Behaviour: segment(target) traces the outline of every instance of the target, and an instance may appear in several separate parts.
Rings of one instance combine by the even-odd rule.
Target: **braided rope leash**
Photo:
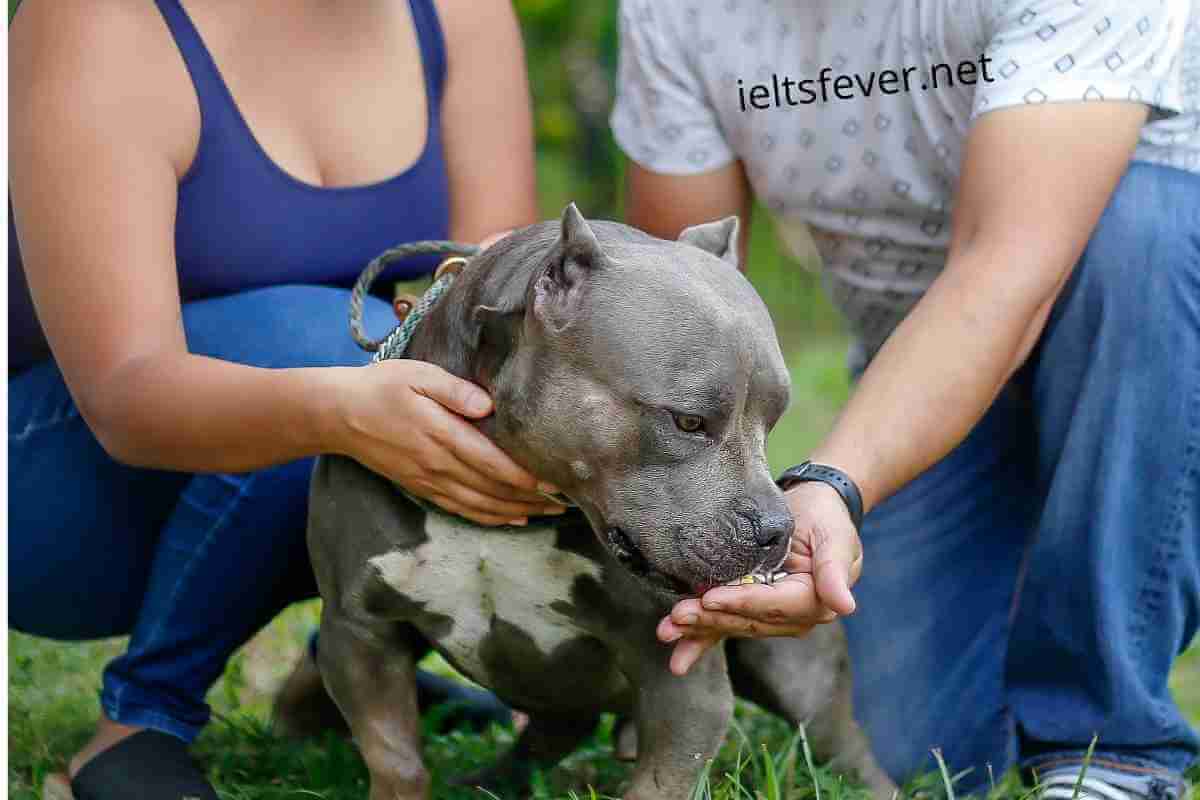
[[[374,353],[373,362],[402,357],[418,324],[447,289],[468,259],[480,252],[478,246],[448,241],[428,240],[403,244],[385,251],[370,262],[355,282],[350,294],[350,332],[355,341],[363,350]],[[433,284],[408,311],[397,326],[384,338],[377,340],[370,338],[363,327],[363,301],[372,284],[389,265],[404,259],[423,254],[439,254],[451,256],[438,267]]]
[[[447,241],[429,240],[405,244],[389,249],[371,261],[356,280],[350,295],[350,330],[355,341],[363,350],[375,353],[372,362],[402,357],[418,324],[451,285],[458,274],[481,249],[476,246]],[[450,255],[436,269],[434,282],[419,299],[404,313],[400,323],[383,339],[374,340],[367,335],[363,326],[363,300],[371,286],[386,267],[397,261],[414,256],[432,253]],[[399,487],[404,494],[424,508],[444,514],[449,513],[434,504]],[[550,500],[569,507],[576,506],[573,501],[562,495],[541,493]]]

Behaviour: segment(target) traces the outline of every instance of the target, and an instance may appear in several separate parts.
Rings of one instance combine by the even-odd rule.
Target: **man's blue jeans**
[[[855,708],[885,769],[898,780],[936,768],[929,749],[940,746],[952,772],[971,767],[962,788],[986,786],[988,763],[998,776],[1013,764],[1040,769],[1080,760],[1095,733],[1095,760],[1127,769],[1182,772],[1200,752],[1200,739],[1173,702],[1166,683],[1173,660],[1191,641],[1200,619],[1200,174],[1135,163],[1122,180],[1056,306],[1036,351],[966,441],[940,462],[870,513],[863,527],[864,571],[856,590],[859,611],[846,620],[855,680]]]
[[[54,363],[46,362],[9,380],[10,622],[17,630],[64,640],[132,634],[127,652],[107,666],[100,702],[107,717],[126,724],[151,727],[191,741],[209,717],[204,697],[234,651],[289,603],[317,595],[304,539],[311,459],[246,474],[188,474],[126,467],[109,458],[80,416]],[[265,368],[364,364],[369,357],[353,343],[347,326],[348,291],[312,286],[280,286],[184,304],[183,322],[191,352]],[[368,297],[365,305],[369,330],[381,335],[396,323],[387,302]]]

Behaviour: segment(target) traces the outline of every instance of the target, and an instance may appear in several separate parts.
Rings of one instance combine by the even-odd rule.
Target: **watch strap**
[[[841,497],[846,506],[855,528],[860,529],[864,514],[861,492],[853,480],[843,471],[834,467],[809,461],[804,462],[785,470],[776,482],[779,487],[785,491],[800,482],[820,482],[831,486]]]

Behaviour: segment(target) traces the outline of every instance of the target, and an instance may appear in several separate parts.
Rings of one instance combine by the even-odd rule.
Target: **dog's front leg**
[[[733,711],[734,701],[722,646],[713,648],[683,677],[673,675],[668,669],[669,649],[656,642],[638,671],[635,707],[639,754],[630,787],[623,800],[677,800],[689,795],[707,760],[715,755],[723,740]]]
[[[326,687],[345,717],[370,773],[370,800],[425,800],[429,792],[429,777],[421,759],[414,654],[404,634],[404,624],[384,621],[360,622],[337,610],[328,601],[323,610],[319,638],[318,661]]]

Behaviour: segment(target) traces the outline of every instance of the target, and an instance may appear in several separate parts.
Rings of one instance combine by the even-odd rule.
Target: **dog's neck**
[[[550,259],[557,257],[539,237],[514,237],[508,248],[498,244],[468,265],[416,327],[407,350],[407,357],[432,363],[459,377],[476,383],[492,395],[496,412],[475,423],[481,431],[520,462],[525,462],[520,433],[529,415],[527,385],[510,369],[508,380],[497,386],[497,379],[520,344],[527,300],[531,284]],[[500,264],[515,265],[502,269],[495,268]],[[527,468],[537,470],[534,464],[526,463]]]
[[[494,433],[495,419],[502,417],[501,400],[495,393],[497,377],[520,342],[527,296],[534,277],[552,255],[553,239],[520,231],[497,243],[468,264],[416,328],[407,351],[408,357],[434,364],[461,378],[474,382],[494,395],[497,405],[497,414],[487,418],[481,426],[486,433]]]

